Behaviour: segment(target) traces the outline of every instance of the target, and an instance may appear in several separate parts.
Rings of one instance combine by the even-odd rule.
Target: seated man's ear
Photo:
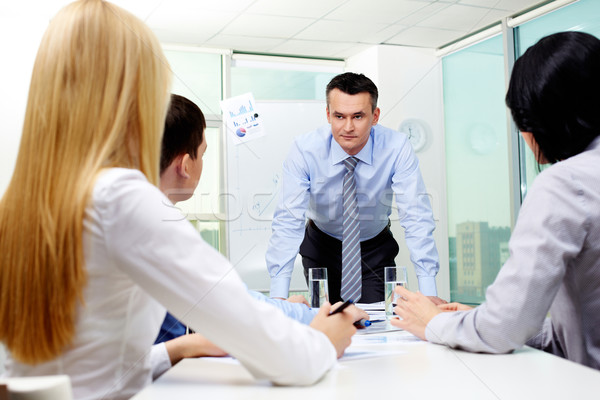
[[[178,174],[181,178],[188,179],[190,178],[189,170],[191,167],[191,160],[192,162],[190,155],[186,153],[185,155],[179,156],[176,160],[177,164],[176,166],[176,170]]]

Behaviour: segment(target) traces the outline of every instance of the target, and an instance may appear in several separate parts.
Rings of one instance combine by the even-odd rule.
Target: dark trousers
[[[328,235],[317,228],[313,221],[309,220],[305,232],[305,236],[300,248],[305,277],[308,282],[308,268],[327,268],[329,297],[331,305],[341,300],[340,292],[341,288],[341,263],[342,257],[341,253],[342,245],[341,241]],[[400,250],[388,226],[383,231],[373,238],[360,243],[361,248],[362,268],[362,290],[360,302],[365,303],[384,301],[384,267],[395,265],[394,259]]]

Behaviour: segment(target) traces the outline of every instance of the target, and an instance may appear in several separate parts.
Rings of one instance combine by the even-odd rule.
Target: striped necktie
[[[342,267],[341,296],[343,300],[352,300],[356,302],[360,299],[362,287],[360,233],[356,192],[356,186],[354,176],[354,171],[359,159],[352,157],[348,157],[343,161],[347,171],[343,179],[343,211],[342,254]]]

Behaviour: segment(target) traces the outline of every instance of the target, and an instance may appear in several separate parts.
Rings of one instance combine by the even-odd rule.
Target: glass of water
[[[315,308],[319,308],[327,301],[329,301],[328,291],[327,270],[326,268],[310,268],[308,275],[309,297],[309,302],[311,307]]]
[[[396,305],[398,296],[394,290],[396,286],[400,286],[407,287],[407,271],[405,266],[390,266],[384,268],[385,296],[385,308],[387,319],[394,315],[393,309]]]

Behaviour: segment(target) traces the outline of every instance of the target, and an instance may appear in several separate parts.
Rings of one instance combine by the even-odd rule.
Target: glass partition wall
[[[445,125],[447,188],[450,265],[450,289],[452,300],[467,303],[478,303],[483,300],[485,288],[493,281],[506,256],[511,224],[509,186],[506,114],[503,101],[505,88],[503,43],[501,36],[496,36],[445,57],[443,61],[443,89]]]
[[[561,31],[572,30],[583,31],[600,37],[600,0],[580,0],[512,28],[510,35],[492,37],[443,57],[443,88],[446,147],[446,163],[448,202],[451,300],[475,304],[484,300],[486,287],[491,284],[508,255],[508,243],[512,224],[511,207],[518,209],[511,197],[510,188],[518,186],[522,200],[539,171],[533,155],[516,130],[509,131],[504,100],[507,84],[506,57],[518,57],[544,36]],[[509,151],[509,134],[511,140],[518,142],[518,156],[513,159]],[[509,172],[513,168],[518,169],[519,183],[512,182]],[[514,54],[504,54],[504,48],[514,49]],[[512,38],[514,42],[504,44]]]

